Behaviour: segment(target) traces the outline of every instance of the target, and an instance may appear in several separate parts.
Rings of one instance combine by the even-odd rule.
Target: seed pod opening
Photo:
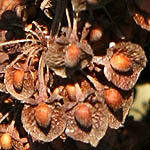
[[[40,103],[35,109],[35,118],[40,127],[47,128],[50,124],[52,114],[52,110],[48,105],[44,103]]]

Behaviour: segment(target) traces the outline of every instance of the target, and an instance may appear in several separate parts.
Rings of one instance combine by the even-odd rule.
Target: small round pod
[[[120,95],[120,98],[122,98],[121,105],[119,105],[119,110],[118,108],[116,109],[115,107],[115,109],[111,107],[112,108],[108,107],[109,121],[109,127],[115,129],[117,129],[123,126],[124,123],[129,112],[129,110],[131,107],[133,103],[133,93],[135,92],[131,91],[123,91],[121,92],[120,93],[120,94],[118,94],[118,91],[117,94],[118,95]]]
[[[23,125],[24,129],[29,133],[34,141],[37,141],[50,142],[57,138],[58,137],[64,132],[66,124],[65,115],[65,114],[61,106],[57,105],[58,106],[54,106],[47,104],[41,104],[44,105],[48,105],[43,107],[45,107],[45,108],[41,108],[45,111],[45,109],[46,107],[46,113],[45,114],[43,118],[38,114],[35,113],[37,113],[36,110],[39,106],[35,106],[25,105],[23,109],[21,118]],[[47,120],[45,124],[43,121],[47,119]],[[51,113],[51,115],[48,114],[49,110]],[[40,103],[39,105],[41,105]]]
[[[75,43],[70,43],[69,45],[65,47],[65,55],[64,60],[66,69],[66,73],[69,75],[73,73],[77,70],[81,70],[85,68],[89,64],[92,59],[93,55],[93,51],[90,45],[86,42],[73,42]]]
[[[23,100],[28,98],[32,96],[34,92],[34,80],[30,71],[24,71],[24,70],[20,68],[10,67],[11,68],[7,68],[5,72],[5,82],[7,91],[14,97],[19,100]]]
[[[140,27],[148,31],[150,31],[150,8],[149,10],[150,1],[148,0],[129,0],[131,1],[127,1],[127,5],[130,13],[137,25],[140,25]]]
[[[79,103],[79,104],[69,111],[67,113],[67,124],[65,132],[67,136],[72,138],[72,139],[86,143],[90,143],[92,146],[96,147],[105,134],[108,126],[108,114],[106,105],[102,103],[95,103],[93,107],[90,103]]]
[[[3,150],[4,149],[8,149],[6,150],[12,149],[12,139],[9,133],[5,133],[1,135],[0,140],[0,144]]]
[[[105,90],[104,91],[105,101],[108,106],[113,110],[115,111],[121,109],[122,108],[123,98],[121,94],[117,89],[113,88],[109,88]]]
[[[114,85],[123,90],[131,90],[134,86],[136,83],[141,72],[144,68],[146,65],[147,59],[144,51],[140,45],[129,42],[121,42],[119,43],[118,43],[114,46],[110,48],[107,49],[107,54],[105,59],[104,68],[104,74],[108,81],[111,81]]]

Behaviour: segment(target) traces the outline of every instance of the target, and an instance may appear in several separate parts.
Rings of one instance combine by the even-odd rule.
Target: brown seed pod
[[[72,84],[67,84],[65,88],[66,88],[67,93],[70,100],[75,101],[76,99],[76,90],[74,85]]]
[[[13,80],[12,78],[13,82],[13,85],[16,90],[17,91],[21,91],[22,89],[24,78],[24,71],[20,69],[16,69],[13,75]]]
[[[78,64],[80,60],[80,57],[81,53],[80,55],[81,51],[80,49],[75,43],[71,43],[66,49],[65,58],[64,62],[65,60],[65,66],[71,68],[76,67]]]
[[[66,135],[74,139],[75,140],[80,141],[85,143],[89,143],[93,146],[96,147],[101,139],[102,139],[105,134],[106,131],[108,126],[108,115],[107,110],[105,105],[101,103],[97,103],[93,106],[88,103],[83,103],[83,104],[79,104],[67,113],[67,126],[65,131]],[[78,107],[79,106],[84,104],[85,105],[90,109],[91,113],[92,114],[88,113],[88,115],[92,117],[91,126],[91,128],[87,130],[87,128],[84,128],[78,124],[75,118],[75,112]],[[80,120],[79,121],[80,123]]]
[[[106,75],[107,80],[112,82],[114,85],[123,90],[129,90],[133,88],[141,72],[144,68],[146,66],[147,58],[146,58],[144,50],[139,45],[131,43],[132,42],[122,42],[118,43],[114,46],[110,48],[107,49],[107,55],[104,59],[106,60],[102,63],[105,65],[104,72],[105,77]],[[123,63],[128,63],[125,65],[120,65],[116,70],[114,69],[117,65],[118,62],[112,63],[111,59],[116,55],[120,55],[124,57],[125,55],[125,61],[124,59]],[[126,72],[122,72],[116,71],[121,68],[126,68]],[[129,58],[129,64],[128,61],[127,61]],[[116,59],[112,60],[115,61],[115,60]],[[115,67],[112,67],[113,66]],[[127,71],[128,70],[130,71]]]
[[[112,109],[117,110],[121,108],[122,107],[122,103],[123,99],[121,94],[117,89],[113,88],[108,88],[110,89],[107,89],[104,91],[105,99],[106,102]]]
[[[29,71],[25,71],[25,72],[19,69],[19,70],[14,67],[9,67],[11,68],[7,68],[5,72],[5,82],[7,91],[14,97],[19,100],[23,100],[29,98],[34,92],[34,81],[32,75]],[[18,76],[19,74],[19,78]]]
[[[45,103],[41,103],[36,107],[35,108],[35,118],[37,122],[40,127],[47,128],[50,124],[52,113],[52,109]]]
[[[149,7],[150,3],[149,0],[141,1],[143,0],[129,0],[131,1],[127,1],[128,5],[128,8],[130,13],[133,17],[133,18],[136,23],[137,24],[141,26],[141,28],[146,29],[144,30],[150,31],[150,11]]]
[[[122,127],[128,114],[129,110],[133,103],[133,91],[127,91],[129,92],[122,93],[122,106],[120,110],[118,111],[113,111],[109,109],[108,108],[109,118],[109,127],[115,129],[119,129],[117,128]]]
[[[79,104],[75,111],[74,115],[76,120],[82,127],[86,128],[90,128],[92,124],[92,114],[90,108],[87,106],[89,105],[87,105],[83,103],[84,104]]]
[[[48,107],[52,110],[53,110],[51,117],[50,125],[46,128],[41,128],[38,124],[35,118],[35,106],[33,106],[25,105],[23,109],[21,118],[23,125],[24,129],[30,134],[33,139],[33,140],[37,141],[41,141],[48,142],[52,141],[58,137],[64,132],[66,124],[65,115],[63,109],[59,106],[55,106],[55,109],[54,106],[48,105]]]
[[[4,133],[0,138],[0,144],[3,149],[12,149],[12,139],[9,133]]]
[[[126,56],[122,54],[114,54],[110,60],[110,63],[112,67],[116,70],[121,72],[125,72],[129,71],[132,67],[132,63],[130,59]]]
[[[90,32],[90,41],[92,42],[99,41],[101,38],[103,34],[102,28],[101,28],[97,26],[95,27],[93,27]]]

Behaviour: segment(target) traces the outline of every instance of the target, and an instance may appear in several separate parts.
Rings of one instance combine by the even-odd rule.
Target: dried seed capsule
[[[67,48],[66,50],[65,59],[65,63],[66,67],[73,68],[71,67],[76,67],[80,60],[80,48],[78,47],[77,46],[75,43],[71,43]]]
[[[113,68],[119,71],[124,72],[129,71],[131,69],[132,65],[132,61],[126,56],[122,54],[114,54],[111,59],[110,62]]]
[[[58,137],[64,132],[66,125],[65,113],[63,108],[58,105],[54,106],[50,105],[47,104],[47,105],[51,111],[52,111],[51,116],[50,126],[46,128],[43,128],[39,126],[35,117],[35,106],[25,105],[22,112],[21,118],[23,125],[24,128],[28,134],[30,134],[34,141],[37,141],[50,142],[57,138]],[[43,123],[44,125],[46,124],[44,123]],[[48,117],[43,117],[46,118]],[[41,120],[43,120],[42,118]]]
[[[74,114],[75,116],[75,118],[79,124],[83,127],[87,128],[91,127],[92,123],[92,114],[90,108],[85,104],[80,104],[77,108]]]
[[[67,124],[65,132],[67,136],[68,136],[74,139],[75,140],[80,141],[85,143],[89,143],[93,146],[96,147],[101,139],[102,139],[105,134],[108,127],[108,113],[106,105],[101,103],[96,103],[92,106],[91,104],[87,103],[81,103],[83,104],[79,104],[69,111],[68,111],[66,116],[67,118]],[[91,128],[87,129],[87,130],[79,125],[75,116],[75,113],[79,106],[85,107],[87,107],[83,109],[87,110],[81,114],[87,114],[87,116],[91,116],[92,120],[90,124],[89,125],[91,124]],[[87,126],[88,125],[87,121],[86,123],[83,123]],[[91,113],[90,114],[88,109],[90,109]],[[89,119],[88,119],[89,121],[91,120]]]
[[[35,109],[35,118],[37,122],[41,127],[46,128],[50,125],[51,118],[52,114],[52,110],[51,110],[49,106],[48,108],[48,105],[44,103],[40,103]]]
[[[72,84],[67,84],[66,86],[66,90],[70,99],[70,100],[75,101],[76,99],[76,89],[74,85]]]
[[[4,133],[0,138],[0,143],[2,148],[5,149],[12,149],[12,139],[9,133]]]
[[[22,89],[24,77],[24,71],[20,69],[18,69],[14,72],[13,77],[13,85],[16,90],[17,91],[21,91]]]
[[[110,89],[105,90],[105,97],[106,99],[105,100],[108,105],[113,109],[116,110],[116,109],[120,109],[122,105],[122,100],[123,100],[122,96],[118,90],[113,88],[108,88]]]
[[[32,75],[30,71],[22,71],[22,68],[19,68],[19,69],[14,66],[14,67],[7,68],[5,72],[5,82],[7,91],[14,97],[19,100],[24,100],[29,98],[34,92],[34,80]]]
[[[107,49],[107,54],[105,58],[102,60],[105,60],[103,64],[104,64],[104,74],[108,81],[111,81],[114,85],[123,90],[129,90],[133,88],[136,83],[141,72],[144,68],[146,65],[147,59],[144,51],[140,45],[129,42],[121,42],[119,43],[118,43],[114,46]],[[121,73],[123,72],[115,71],[114,67],[115,68],[117,68],[118,66],[118,71],[121,67],[121,70],[125,68],[126,70],[130,69],[130,71]],[[116,63],[117,61],[114,60],[118,59],[120,61],[118,61],[120,63]],[[120,60],[121,59],[123,60]]]

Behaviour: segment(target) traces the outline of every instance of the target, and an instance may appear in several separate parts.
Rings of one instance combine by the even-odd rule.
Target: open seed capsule
[[[20,69],[16,69],[15,67],[9,67],[11,68],[7,68],[5,72],[5,82],[7,91],[14,97],[19,100],[23,100],[28,98],[31,97],[34,92],[34,80],[32,76],[31,72],[28,71],[24,72],[24,71]]]
[[[114,46],[110,48],[107,49],[107,54],[105,60],[104,67],[104,74],[108,81],[111,81],[114,85],[123,90],[128,90],[132,89],[137,81],[140,74],[146,65],[147,59],[144,50],[139,45],[129,42],[122,42],[118,43]]]
[[[94,104],[94,106],[88,103],[83,103],[79,104],[75,107],[69,111],[67,113],[67,126],[65,131],[66,135],[74,139],[75,140],[80,141],[85,143],[89,143],[93,146],[96,147],[101,139],[102,139],[106,132],[108,125],[108,114],[107,109],[105,104],[99,103]],[[85,112],[84,111],[80,114],[81,113],[76,114],[77,113],[76,111],[80,108],[84,108]],[[86,117],[90,122],[91,123],[87,123],[86,119],[82,119],[82,115],[84,115],[84,114],[88,115]],[[77,121],[77,115],[79,114],[78,119]],[[90,128],[86,128],[89,126],[91,126]],[[82,125],[81,123],[82,121]],[[84,127],[83,125],[84,123]]]
[[[65,115],[65,114],[61,106],[54,106],[46,104],[39,104],[39,106],[33,106],[25,105],[23,109],[21,118],[23,125],[24,129],[30,134],[33,139],[33,141],[37,141],[50,142],[57,138],[58,137],[64,132],[66,124]],[[39,117],[42,117],[37,115],[40,115],[35,111],[36,107],[42,107],[42,106],[46,107],[46,111],[47,110],[52,110],[52,112],[51,117],[49,117],[48,113],[47,115],[47,111],[46,112],[46,117],[42,118]],[[47,123],[43,123],[44,119],[45,120],[48,119]],[[37,122],[37,118],[40,118],[40,119]]]

